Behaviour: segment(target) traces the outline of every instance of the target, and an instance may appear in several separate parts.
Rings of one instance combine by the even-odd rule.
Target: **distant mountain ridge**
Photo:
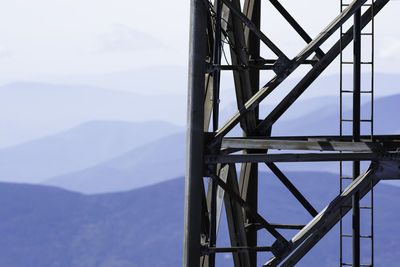
[[[183,176],[185,169],[185,156],[186,136],[183,132],[165,137],[146,145],[134,149],[123,155],[84,170],[71,173],[52,178],[43,182],[43,184],[56,186],[70,190],[89,194],[121,191],[128,190],[153,184],[176,177]]]
[[[79,124],[89,121],[97,120],[144,121],[160,120],[179,125],[185,125],[186,100],[184,93],[177,95],[168,94],[167,92],[151,96],[143,94],[115,90],[85,85],[75,85],[51,84],[32,82],[18,82],[0,86],[0,128],[0,147],[12,145],[48,135],[74,127]],[[170,104],[177,102],[183,104],[179,105]]]
[[[88,196],[51,187],[33,185],[0,183],[0,233],[1,237],[0,242],[0,266],[15,267],[27,266],[86,267],[98,266],[105,267],[144,267],[151,266],[166,267],[182,265],[184,180],[180,178],[131,191]],[[399,220],[400,188],[379,184],[375,189],[375,266],[396,266],[400,258],[400,235],[398,226]],[[260,195],[260,213],[269,221],[276,223],[293,223],[300,224],[308,222],[311,218],[278,180],[268,173],[260,173],[259,185],[262,193]],[[338,179],[336,175],[318,172],[288,172],[287,175],[317,210],[321,210],[338,192]],[[339,258],[338,249],[338,231],[336,226],[296,267],[333,267],[338,265]],[[233,266],[231,254],[218,254],[216,266],[223,267]],[[222,218],[218,246],[228,245],[227,227]],[[259,236],[260,245],[272,245],[269,238],[262,229]],[[269,257],[269,253],[260,253],[259,264],[263,264]],[[285,237],[290,238],[295,232],[281,230]],[[346,230],[351,229],[351,224],[345,224]]]
[[[40,182],[50,177],[84,169],[95,165],[126,153],[132,149],[154,141],[166,135],[172,134],[176,132],[183,131],[181,127],[165,122],[159,121],[137,122],[111,121],[90,121],[63,132],[11,147],[0,149],[0,180],[4,181],[23,182]]]

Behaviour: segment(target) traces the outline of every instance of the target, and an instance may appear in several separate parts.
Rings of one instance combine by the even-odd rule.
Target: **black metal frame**
[[[277,0],[268,0],[307,44],[296,57],[290,59],[260,30],[261,0],[245,0],[242,10],[239,0],[215,0],[214,4],[206,0],[191,0],[191,24],[189,85],[187,165],[186,173],[184,267],[215,267],[215,253],[233,253],[234,266],[257,266],[257,252],[270,251],[274,256],[263,266],[293,266],[349,211],[352,203],[356,222],[358,201],[381,179],[400,178],[399,164],[400,160],[400,136],[377,136],[373,138],[360,136],[359,96],[360,92],[359,75],[361,45],[359,40],[361,31],[390,0],[377,0],[361,15],[361,8],[368,0],[355,0],[315,38],[311,39],[300,25]],[[314,136],[271,137],[271,127],[313,82],[354,39],[354,111],[352,136]],[[354,161],[354,181],[325,209],[318,212],[274,163],[279,162],[303,162],[307,161]],[[303,206],[313,218],[308,225],[271,224],[257,212],[258,172],[258,163],[265,163]],[[312,68],[272,111],[260,121],[258,109],[259,104],[302,64],[311,64]],[[233,71],[238,111],[219,128],[220,70]],[[216,248],[216,240],[222,204],[224,202],[232,248]],[[320,46],[330,37],[353,15],[355,24],[325,53]],[[267,230],[276,240],[271,246],[258,247],[257,232],[262,229]],[[232,66],[221,65],[221,57],[224,39],[229,43]],[[272,70],[276,75],[266,84],[259,89],[259,73],[261,69]],[[264,44],[279,58],[275,59],[264,59],[260,57],[260,43]],[[309,153],[293,153],[271,154],[267,152],[272,149],[287,150],[314,150],[319,152]],[[243,131],[243,137],[229,138],[224,137],[239,123]],[[277,229],[301,230],[290,240],[286,240]],[[359,266],[359,245],[354,238],[353,266]],[[371,168],[359,175],[359,161],[372,161]],[[240,178],[236,177],[236,163],[241,163]],[[204,187],[204,179],[209,176],[207,193]],[[359,237],[359,229],[355,229],[354,237]],[[212,121],[212,131],[208,133],[210,121]]]

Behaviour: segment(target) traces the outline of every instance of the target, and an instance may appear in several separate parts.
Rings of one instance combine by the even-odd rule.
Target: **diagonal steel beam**
[[[202,185],[200,189],[201,193],[201,237],[200,241],[202,245],[206,244],[208,242],[209,238],[210,228],[210,224],[208,206],[208,202],[204,186],[204,181],[203,183],[203,187]],[[200,267],[208,267],[209,265],[209,255],[201,255],[200,260]]]
[[[364,4],[367,0],[355,0],[330,24],[326,27],[324,31],[320,34],[312,41],[293,59],[285,70],[281,72],[265,85],[250,99],[245,104],[242,108],[216,132],[215,141],[217,142],[240,122],[241,118],[249,112],[255,109],[263,99],[264,99],[300,65],[326,41],[348,18],[354,14],[354,12]],[[324,60],[320,60],[321,66]],[[389,0],[381,0],[385,2]]]
[[[225,191],[220,187],[218,187],[217,194],[217,212],[216,217],[217,227],[216,231],[218,234],[219,229],[220,221],[224,199]],[[221,167],[221,165],[218,165],[217,167],[218,171],[217,172],[219,177],[225,182],[227,182],[230,168],[229,164],[224,165],[226,166]]]
[[[238,17],[233,15],[229,8],[224,5],[230,14],[228,21],[230,27],[228,35],[233,46],[230,47],[231,50],[232,64],[238,64],[249,65],[249,56],[257,56],[259,53],[259,40],[253,36],[251,32],[246,33],[242,23]],[[233,72],[235,85],[237,103],[238,109],[242,108],[245,103],[259,90],[258,74],[259,70],[242,69]],[[240,196],[257,212],[257,183],[258,173],[257,164],[253,164],[243,163],[241,169],[239,187]],[[245,135],[254,131],[257,124],[258,112],[256,109],[244,116],[240,123]],[[259,0],[246,0],[244,8],[244,13],[257,27],[257,18],[259,10],[257,8]],[[253,231],[246,231],[246,241],[248,246],[257,247],[257,232]],[[250,263],[246,262],[245,266],[251,267],[256,265],[257,256],[255,251],[249,251]],[[251,215],[245,210],[243,213],[243,220],[247,221],[252,219]],[[240,9],[240,0],[231,0],[232,5],[238,10]],[[244,258],[239,256],[242,262]]]
[[[205,74],[205,86],[204,113],[204,132],[207,132],[209,129],[210,122],[213,109],[213,76],[209,74]]]
[[[230,238],[232,247],[246,247],[248,246],[245,227],[244,220],[244,216],[242,207],[236,202],[232,196],[228,194],[224,194],[224,200],[229,233]],[[241,252],[233,252],[233,256],[235,267],[246,267],[250,266],[250,259],[249,250],[245,250]],[[236,194],[239,194],[239,186],[237,180],[236,168],[234,164],[229,164],[228,175],[226,183],[230,185],[233,190]]]
[[[256,27],[256,28],[260,29],[261,17],[261,0],[245,0],[243,6],[243,13]],[[248,47],[250,59],[254,59],[259,58],[260,43],[260,39],[252,32],[250,30],[247,26],[244,30],[245,35],[245,39],[247,47]],[[255,57],[253,57],[255,52],[258,55]],[[259,88],[258,87],[257,85],[257,91]]]
[[[265,163],[268,167],[275,175],[286,187],[301,204],[310,214],[314,218],[318,213],[312,205],[290,181],[274,163]]]
[[[214,39],[213,48],[212,60],[214,65],[221,65],[221,57],[222,49],[221,38],[222,28],[221,24],[222,20],[222,4],[221,0],[216,0],[216,10],[215,27],[214,31],[215,35]],[[218,130],[219,112],[219,106],[220,84],[220,69],[214,69],[213,74],[213,84],[212,88],[213,92],[213,131]]]
[[[240,196],[257,211],[258,207],[258,164],[243,163],[240,170],[239,187]],[[247,65],[250,66],[249,61],[260,58],[260,40],[254,32],[250,31],[248,27],[244,27],[244,44],[246,48],[247,60]],[[258,29],[260,29],[261,17],[261,0],[244,0],[243,13],[253,24]],[[250,88],[251,94],[249,98],[243,99],[244,100],[243,104],[251,98],[259,89],[260,70],[255,68],[249,68],[248,72],[250,80]],[[258,241],[257,231],[247,228],[245,232],[247,245],[250,247],[257,247]],[[254,120],[254,124],[250,123],[246,131],[242,132],[245,137],[250,133],[254,132],[259,116],[259,109],[255,109],[250,113],[250,119]],[[257,255],[256,251],[248,251],[249,255],[248,262],[243,263],[244,266],[249,267],[257,267]],[[247,223],[251,223],[253,219],[248,212],[244,211],[243,214],[243,221]],[[233,163],[232,168],[235,167]]]
[[[245,36],[244,34],[243,25],[237,17],[231,15],[229,21],[232,30],[228,32],[230,40],[233,42],[233,48],[231,45],[231,52],[232,64],[236,65],[239,64],[248,64],[248,56],[246,52]],[[235,85],[236,97],[238,109],[241,109],[246,102],[254,95],[251,89],[251,83],[250,74],[248,68],[243,70],[233,72]],[[255,130],[256,124],[256,116],[255,112],[250,112],[242,119],[241,124],[242,129],[246,132],[251,132]],[[236,8],[240,8],[240,0],[232,0],[231,5]]]
[[[303,39],[306,43],[311,43],[312,39],[307,33],[300,25],[281,4],[279,1],[275,0],[269,0],[271,3],[286,20],[293,28]],[[319,47],[316,51],[317,58],[321,59],[324,55],[324,53]]]
[[[241,165],[239,183],[240,196],[249,204],[256,212],[258,208],[258,163],[243,163]],[[248,229],[246,232],[247,240],[249,246],[257,246],[257,232],[252,229]],[[249,267],[257,266],[257,255],[255,251],[250,251],[250,263]],[[246,223],[252,223],[256,221],[250,212],[245,211],[243,214],[245,218],[243,218]],[[245,150],[244,153],[248,153]]]
[[[353,28],[350,28],[344,35],[341,41],[336,42],[335,44],[326,54],[321,60],[317,62],[314,66],[307,74],[278,105],[257,127],[257,132],[265,132],[267,128],[271,127],[282,115],[300,96],[311,84],[333,61],[339,54],[353,39]],[[361,27],[363,28],[371,21],[372,17],[372,7],[366,10],[361,19]],[[373,6],[373,17],[390,1],[388,0],[377,0]]]
[[[258,28],[252,21],[248,19],[246,15],[241,12],[238,8],[234,6],[230,0],[222,0],[224,3],[238,19],[240,19],[244,25],[245,24],[251,31],[253,31],[260,40],[271,49],[271,51],[275,53],[279,58],[286,59],[288,60],[288,57],[270,40],[265,34],[261,32]]]
[[[217,238],[218,228],[220,213],[220,208],[222,208],[222,203],[218,203],[220,199],[219,200],[218,190],[220,189],[216,183],[214,179],[209,179],[207,194],[207,211],[209,226],[209,231],[207,234],[207,243],[209,247],[215,247]],[[203,256],[206,260],[205,267],[215,267],[215,253],[211,253]],[[224,169],[221,169],[221,165],[217,163],[217,173],[219,173],[219,177],[225,181],[227,177],[225,174]]]
[[[225,193],[229,194],[234,200],[260,224],[264,228],[280,242],[283,244],[287,244],[287,240],[269,223],[256,211],[250,206],[248,204],[239,194],[235,192],[233,188],[226,183],[222,181],[222,179],[216,175],[215,174],[211,174],[211,178],[215,180],[220,187],[225,190]]]

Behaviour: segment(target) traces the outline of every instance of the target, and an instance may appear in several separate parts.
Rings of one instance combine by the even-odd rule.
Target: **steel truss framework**
[[[307,44],[292,60],[270,39],[260,30],[261,0],[245,0],[242,8],[240,0],[217,0],[213,3],[206,0],[191,0],[191,18],[189,80],[187,155],[185,194],[184,267],[214,267],[216,253],[232,253],[235,266],[257,266],[257,252],[270,251],[273,255],[263,266],[294,266],[348,211],[353,210],[353,266],[360,266],[359,229],[359,200],[369,192],[381,179],[400,179],[400,136],[389,135],[369,137],[360,135],[360,69],[361,31],[390,0],[376,0],[369,4],[364,0],[355,0],[345,6],[340,14],[313,40],[289,12],[276,0],[268,0]],[[353,41],[353,134],[348,136],[295,136],[281,137],[271,136],[271,127],[305,91],[310,85],[341,53]],[[274,162],[304,162],[309,161],[353,161],[353,181],[324,209],[318,212],[277,166]],[[258,167],[260,163],[265,164],[288,189],[313,218],[307,225],[273,224],[258,213]],[[259,104],[302,64],[309,64],[311,68],[274,109],[264,119],[259,116]],[[223,125],[218,125],[219,117],[220,74],[222,70],[233,72],[238,111]],[[218,227],[222,209],[224,203],[229,231],[231,247],[216,247]],[[342,33],[341,38],[325,52],[320,48],[350,18],[354,19],[352,27]],[[257,232],[265,230],[276,240],[269,246],[258,246]],[[229,42],[231,65],[222,65],[221,60],[223,42]],[[271,70],[276,74],[270,81],[260,88],[260,70]],[[260,44],[264,45],[277,56],[274,60],[260,57]],[[225,136],[238,124],[243,129],[243,137],[229,138]],[[271,150],[309,150],[313,153],[293,153],[267,154]],[[295,233],[289,241],[280,233],[279,229],[292,229]],[[359,172],[360,161],[371,161],[370,165],[363,173]],[[241,163],[240,177],[237,177],[236,163]],[[203,184],[209,180],[207,191]]]

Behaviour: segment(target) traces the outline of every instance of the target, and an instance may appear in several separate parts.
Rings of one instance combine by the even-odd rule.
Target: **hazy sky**
[[[5,75],[16,77],[41,73],[63,74],[72,73],[88,73],[105,72],[130,69],[147,65],[185,64],[187,51],[188,19],[188,1],[159,1],[140,1],[116,0],[112,1],[96,0],[14,0],[2,1],[0,12],[0,71]]]
[[[81,84],[127,91],[137,94],[157,95],[167,94],[179,109],[179,122],[185,122],[185,97],[186,91],[188,42],[189,34],[189,0],[156,0],[148,1],[126,0],[2,0],[0,11],[0,85],[16,81],[28,81],[61,84],[61,86],[26,84],[16,86],[2,87],[0,99],[4,101],[0,112],[4,117],[0,120],[1,140],[12,140],[14,143],[71,127],[67,122],[71,120],[75,123],[91,119],[110,119],[106,116],[91,118],[83,116],[89,111],[84,109],[79,114],[76,103],[74,96],[81,102],[83,92],[87,92]],[[400,32],[397,28],[399,24],[400,1],[392,1],[376,19],[376,72],[399,73],[400,59]],[[339,13],[339,0],[281,0],[282,3],[313,38]],[[263,14],[262,29],[288,56],[293,57],[305,46],[304,42],[277,13],[267,0],[263,2]],[[224,95],[224,100],[220,105],[229,105],[234,100],[232,80],[232,74],[223,75],[224,83],[221,91]],[[60,106],[53,107],[55,103],[49,92],[57,89],[72,97],[59,100],[69,108],[60,111]],[[328,90],[317,86],[315,90],[308,90],[304,97],[314,97],[319,95],[336,94],[337,90]],[[121,106],[120,102],[110,101],[105,110],[112,112]],[[390,88],[378,88],[398,94],[397,86],[400,82],[392,82]],[[92,95],[88,96],[88,104],[95,98],[99,98],[99,90],[90,90]],[[340,67],[336,62],[324,73],[337,73]],[[124,112],[138,116],[129,120],[142,120],[141,112]],[[162,110],[171,110],[166,101],[165,107],[157,106]],[[278,90],[276,98],[280,99],[285,93]],[[262,56],[268,57],[267,49],[262,48]],[[299,75],[310,67],[305,67],[294,75]],[[273,93],[267,100],[276,102]],[[29,93],[33,93],[38,99],[36,103]],[[58,99],[63,95],[58,92],[54,97]],[[30,109],[23,103],[29,103],[33,105]],[[152,109],[155,115],[159,116],[157,109]],[[112,119],[126,119],[124,116]],[[15,94],[15,98],[11,98],[9,94]],[[267,71],[262,75],[273,74]],[[49,91],[40,91],[46,87]],[[268,78],[262,76],[263,82]],[[18,120],[22,116],[28,118]],[[43,109],[43,114],[37,115]]]
[[[0,11],[0,71],[3,80],[34,79],[39,76],[75,74],[102,73],[135,69],[144,66],[171,65],[186,66],[188,45],[189,0],[155,0],[151,1],[121,0],[108,1],[99,0],[3,0]],[[398,72],[400,64],[400,34],[396,27],[399,23],[400,1],[393,1],[378,17],[376,25],[377,32],[376,53],[377,70],[385,72]],[[286,7],[314,38],[339,11],[339,0],[303,0],[281,0]],[[277,16],[275,11],[269,7],[268,1],[264,1],[264,15],[263,28],[269,37],[275,41],[286,53],[292,56],[301,50],[305,43]]]

